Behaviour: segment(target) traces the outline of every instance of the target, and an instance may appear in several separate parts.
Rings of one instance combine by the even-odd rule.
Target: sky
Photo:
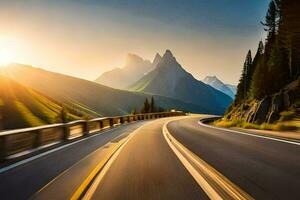
[[[226,83],[237,84],[239,79],[246,53],[250,49],[255,53],[259,41],[265,37],[260,21],[264,19],[269,0],[128,0],[22,0],[0,0],[0,52],[10,52],[10,61],[28,64],[48,70],[66,74],[90,80],[94,80],[105,71],[124,65],[125,58],[128,53],[134,53],[146,59],[152,60],[157,52],[163,54],[166,49],[170,49],[181,65],[196,78],[200,80],[209,75],[215,75]]]

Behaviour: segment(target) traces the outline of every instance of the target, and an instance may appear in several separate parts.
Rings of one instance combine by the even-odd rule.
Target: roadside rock
[[[241,105],[236,109],[231,112],[230,117],[231,119],[236,118],[245,119],[247,122],[260,124],[265,122],[268,123],[273,123],[278,120],[279,120],[281,112],[287,110],[292,106],[296,106],[293,104],[300,99],[300,78],[290,84],[282,90],[274,95],[268,96],[263,99],[259,101],[254,99],[250,104],[245,103]]]

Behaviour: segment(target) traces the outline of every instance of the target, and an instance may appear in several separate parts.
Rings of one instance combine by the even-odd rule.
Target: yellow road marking
[[[172,136],[169,132],[167,128],[168,123],[175,120],[171,120],[165,123],[163,127],[163,134],[167,142],[175,154],[190,173],[199,185],[206,193],[210,199],[228,199],[249,200],[253,200],[253,198],[215,169],[184,146]],[[197,166],[198,170],[195,168],[194,166]]]
[[[80,198],[81,197],[83,193],[92,181],[94,178],[99,172],[107,162],[114,153],[126,140],[126,138],[122,140],[116,144],[110,145],[113,146],[110,151],[97,165],[83,182],[77,189],[70,199],[72,200],[76,200]]]
[[[135,130],[125,138],[119,141],[110,152],[92,171],[89,175],[84,181],[78,188],[73,195],[72,194],[71,200],[77,200],[81,198],[84,199],[91,199],[91,198],[97,187],[100,182],[110,167],[113,162],[117,157],[121,151],[122,149],[129,141],[143,126],[148,125],[156,121],[151,122],[141,126]],[[87,192],[84,194],[85,190]]]

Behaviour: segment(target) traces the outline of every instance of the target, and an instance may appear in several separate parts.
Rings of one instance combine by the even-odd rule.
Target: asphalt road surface
[[[186,169],[184,167],[170,148],[163,136],[162,132],[162,128],[167,119],[160,119],[144,126],[136,134],[125,146],[106,174],[94,193],[91,199],[120,200],[132,200],[143,199],[147,200],[160,199],[170,200],[177,199],[187,199],[191,200],[195,199],[209,199]]]
[[[97,174],[91,185],[85,190],[91,199],[118,200],[133,200],[140,199],[144,200],[161,199],[167,200],[180,199],[209,199],[206,189],[201,188],[195,178],[182,163],[170,147],[162,131],[165,123],[173,119],[167,126],[168,131],[175,139],[189,150],[196,156],[203,160],[241,189],[256,199],[281,199],[296,200],[300,199],[300,143],[291,143],[236,133],[229,130],[220,130],[198,124],[200,117],[187,117],[183,118],[167,118],[134,123],[118,127],[64,148],[0,173],[0,199],[27,199],[44,187],[38,199],[67,199],[77,187],[77,182],[81,183],[99,161],[102,155],[100,150],[106,143],[115,139],[120,136],[124,137],[136,130],[127,142],[122,145],[115,155],[115,159],[110,159],[111,165],[106,164],[107,170],[102,169],[103,176]]]
[[[199,125],[199,118],[190,118],[172,122],[168,124],[168,130],[178,141],[229,179],[249,194],[256,199],[280,199],[284,200],[289,199],[300,199],[300,146],[273,140],[244,135],[228,131],[224,131],[206,127]]]
[[[27,199],[59,175],[85,157],[104,145],[111,140],[125,133],[130,133],[142,125],[150,121],[142,121],[122,126],[116,128],[104,131],[103,133],[79,142],[75,144],[49,154],[1,173],[0,174],[0,199],[4,200],[9,199]],[[69,185],[65,185],[66,189]]]

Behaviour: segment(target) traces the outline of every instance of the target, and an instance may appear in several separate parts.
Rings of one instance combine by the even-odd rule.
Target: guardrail
[[[42,126],[31,128],[20,129],[8,131],[0,132],[0,161],[3,161],[9,158],[20,156],[33,152],[37,150],[41,149],[57,144],[70,141],[77,138],[93,135],[102,130],[109,127],[113,127],[118,125],[135,121],[160,118],[164,117],[179,116],[186,114],[182,112],[163,112],[161,113],[153,113],[141,114],[122,116],[112,117],[98,118],[90,120],[82,120],[74,121],[69,123],[61,124],[55,124]]]

